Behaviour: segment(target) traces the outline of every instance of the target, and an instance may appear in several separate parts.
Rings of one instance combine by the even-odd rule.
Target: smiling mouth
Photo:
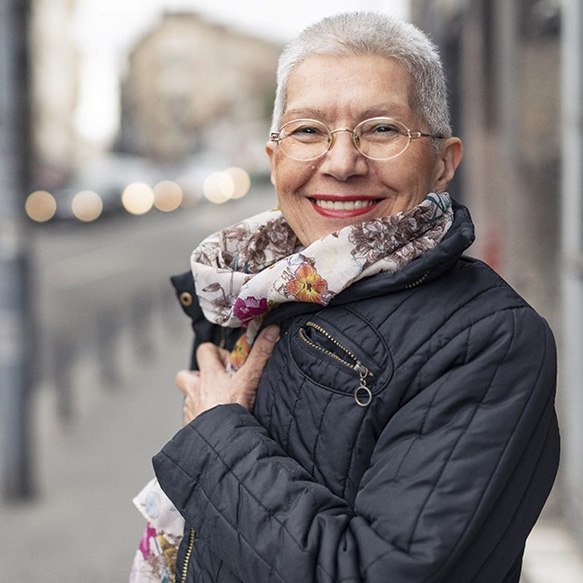
[[[333,200],[311,199],[314,204],[318,207],[327,210],[331,210],[348,211],[364,209],[374,205],[379,201],[371,200]]]

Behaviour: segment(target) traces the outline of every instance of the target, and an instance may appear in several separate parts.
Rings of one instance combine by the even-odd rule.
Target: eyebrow
[[[325,113],[321,110],[313,108],[305,107],[297,108],[284,111],[283,117],[286,118],[290,116],[299,116],[303,117],[307,115],[308,116],[312,116],[318,118],[324,118],[326,117]]]
[[[359,113],[359,118],[364,119],[371,117],[380,117],[400,115],[404,117],[413,113],[409,108],[397,103],[387,103],[375,105]],[[291,116],[299,116],[303,117],[307,116],[325,120],[328,118],[327,113],[319,108],[305,107],[299,107],[285,111],[283,117],[288,118]]]

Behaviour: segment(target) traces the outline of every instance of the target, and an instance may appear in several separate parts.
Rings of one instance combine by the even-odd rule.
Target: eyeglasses
[[[311,119],[299,119],[288,122],[281,127],[279,131],[270,134],[271,141],[277,142],[284,154],[293,159],[300,161],[309,161],[321,157],[332,147],[335,134],[341,132],[350,132],[353,143],[358,152],[367,158],[374,160],[391,160],[401,155],[406,151],[412,140],[421,138],[444,139],[443,135],[434,135],[409,129],[402,123],[389,117],[374,117],[360,122],[354,129],[340,128],[332,130],[323,122]]]

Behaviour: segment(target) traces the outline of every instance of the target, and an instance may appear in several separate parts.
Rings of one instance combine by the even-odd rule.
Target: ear
[[[270,167],[270,172],[271,182],[275,187],[275,147],[272,141],[268,141],[266,144],[265,149],[267,155],[269,159]]]
[[[452,180],[461,161],[463,156],[463,145],[462,140],[456,137],[452,137],[442,141],[441,147],[438,156],[438,160],[436,168],[436,173],[433,188],[433,192],[441,192],[446,191],[449,184]]]

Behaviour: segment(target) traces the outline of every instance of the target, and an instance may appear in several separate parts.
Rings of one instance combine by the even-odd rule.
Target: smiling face
[[[272,181],[276,190],[280,209],[301,242],[306,245],[345,226],[388,215],[414,207],[430,192],[443,192],[452,178],[461,159],[461,141],[457,138],[444,139],[440,151],[436,152],[429,138],[414,139],[404,154],[392,160],[382,161],[367,159],[355,149],[349,132],[337,132],[332,147],[326,154],[315,160],[299,161],[287,157],[275,142],[268,142],[267,150],[270,160]],[[428,131],[425,123],[415,114],[412,104],[412,78],[396,60],[373,55],[351,56],[315,55],[298,65],[289,78],[283,124],[295,119],[310,118],[325,122],[331,129],[352,128],[365,119],[381,116],[393,117],[413,130]]]

